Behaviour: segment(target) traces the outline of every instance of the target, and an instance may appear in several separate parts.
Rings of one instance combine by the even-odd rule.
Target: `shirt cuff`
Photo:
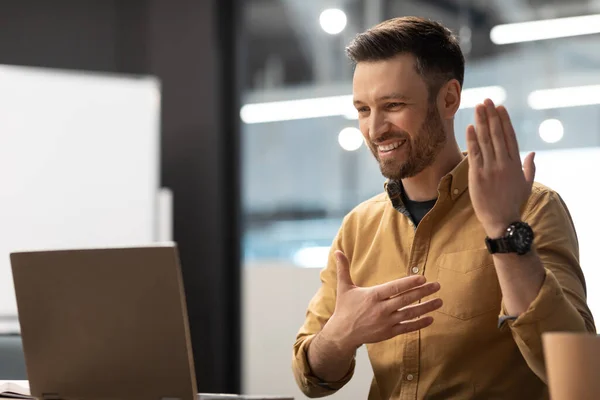
[[[564,295],[560,286],[555,276],[549,270],[545,269],[545,275],[543,283],[538,294],[525,312],[517,316],[509,315],[505,307],[504,300],[501,304],[501,311],[499,317],[498,324],[499,328],[508,325],[515,327],[539,322],[547,317],[555,311],[557,302],[561,300]]]
[[[347,374],[339,380],[334,382],[327,382],[314,375],[309,364],[307,351],[315,335],[311,335],[304,340],[296,354],[296,364],[299,369],[301,384],[312,392],[314,391],[309,389],[309,387],[320,388],[319,392],[324,394],[328,392],[332,393],[340,389],[349,382],[353,375],[355,368],[356,359],[354,356]]]

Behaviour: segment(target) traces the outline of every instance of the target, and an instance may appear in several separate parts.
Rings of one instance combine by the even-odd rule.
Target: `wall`
[[[291,395],[297,400],[307,398],[299,390],[293,377],[291,368],[292,350],[296,335],[303,322],[306,309],[311,298],[320,286],[319,269],[305,269],[283,264],[251,265],[243,270],[243,358],[243,392],[249,394]],[[366,400],[373,374],[368,360],[366,348],[361,347],[357,354],[357,363],[355,374],[350,382],[334,395],[327,398],[343,400]]]

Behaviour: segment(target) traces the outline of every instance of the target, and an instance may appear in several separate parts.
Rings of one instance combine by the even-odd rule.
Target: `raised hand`
[[[432,316],[420,317],[441,307],[442,303],[441,299],[434,299],[418,304],[412,304],[438,291],[440,287],[438,283],[426,283],[424,276],[416,275],[399,279],[373,287],[359,287],[354,284],[351,277],[349,263],[343,252],[337,250],[335,254],[337,261],[337,294],[335,310],[327,325],[331,333],[330,337],[336,337],[345,348],[355,349],[364,344],[380,342],[404,333],[418,330],[429,326],[433,321]]]
[[[476,107],[476,126],[469,125],[466,135],[469,161],[469,190],[474,210],[489,237],[501,237],[510,223],[520,220],[520,211],[521,207],[530,195],[535,174],[534,153],[528,154],[522,165],[515,132],[506,109],[502,106],[496,107],[492,101],[488,99]]]

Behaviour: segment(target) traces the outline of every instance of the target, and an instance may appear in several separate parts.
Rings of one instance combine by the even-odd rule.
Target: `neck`
[[[432,200],[438,197],[438,187],[442,178],[450,172],[461,162],[464,157],[455,140],[449,142],[447,146],[437,156],[433,164],[414,177],[403,179],[402,182],[405,194],[410,200],[417,201],[425,201]]]

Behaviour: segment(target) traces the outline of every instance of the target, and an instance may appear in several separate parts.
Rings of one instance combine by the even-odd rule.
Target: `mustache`
[[[393,139],[404,140],[408,140],[408,136],[407,134],[399,133],[386,133],[379,137],[374,140],[371,141],[372,144],[378,145],[386,141],[392,140]]]

